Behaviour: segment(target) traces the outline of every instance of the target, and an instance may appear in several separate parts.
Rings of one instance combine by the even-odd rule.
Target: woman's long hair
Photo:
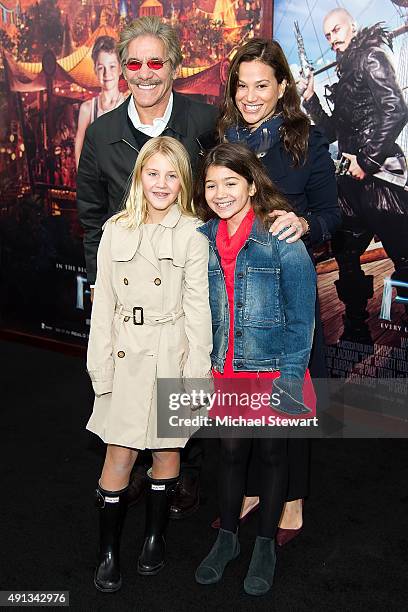
[[[276,41],[258,38],[254,38],[241,47],[236,54],[230,66],[221,115],[218,125],[218,129],[220,140],[224,140],[226,130],[230,127],[238,125],[245,126],[245,122],[235,103],[235,99],[238,81],[239,67],[242,62],[260,61],[271,67],[279,84],[285,79],[287,84],[283,95],[278,101],[275,114],[281,113],[283,120],[281,130],[284,147],[291,155],[296,166],[304,163],[307,153],[310,121],[300,106],[300,101],[295,82],[285,55],[280,45]]]
[[[256,154],[243,145],[234,143],[221,143],[208,152],[204,159],[195,183],[194,205],[197,216],[204,221],[219,217],[207,204],[205,197],[205,185],[208,169],[212,166],[225,167],[244,178],[249,184],[255,186],[256,192],[251,198],[252,208],[265,227],[271,225],[274,219],[269,216],[272,209],[289,211],[292,209],[283,195],[279,192],[270,179],[261,161],[257,158]]]
[[[148,140],[141,149],[137,158],[129,191],[124,204],[123,210],[118,213],[114,219],[116,221],[120,220],[124,223],[126,227],[135,228],[146,222],[148,215],[147,202],[144,193],[141,179],[142,169],[150,158],[158,152],[165,156],[179,178],[181,186],[180,193],[177,199],[178,206],[183,213],[192,216],[194,215],[194,209],[192,201],[192,174],[190,162],[188,154],[184,146],[174,138],[166,136],[160,136]]]

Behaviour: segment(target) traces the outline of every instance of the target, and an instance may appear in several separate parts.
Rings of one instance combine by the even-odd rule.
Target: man
[[[87,128],[78,170],[77,187],[78,212],[80,221],[84,229],[84,246],[88,280],[92,286],[96,278],[96,259],[103,223],[119,209],[124,201],[139,150],[149,138],[161,135],[171,136],[181,141],[189,152],[193,167],[197,164],[200,147],[198,136],[214,128],[218,113],[215,107],[191,100],[172,91],[173,82],[178,73],[182,60],[180,45],[175,31],[156,17],[143,17],[134,21],[121,32],[118,51],[124,77],[127,81],[131,95],[122,105],[99,118]],[[201,447],[198,441],[191,441],[183,454],[182,472],[176,491],[171,511],[172,518],[181,518],[198,508],[198,481],[202,455]],[[144,474],[140,465],[135,472],[130,487],[132,501],[136,500],[143,490]]]
[[[339,279],[335,282],[339,299],[345,304],[343,339],[371,342],[371,338],[367,323],[367,302],[373,295],[373,276],[363,274],[359,260],[375,234],[379,237],[395,268],[393,278],[408,283],[408,194],[398,187],[373,177],[385,163],[403,164],[403,157],[397,157],[403,152],[394,142],[408,120],[408,111],[392,65],[386,53],[385,45],[391,46],[386,31],[378,24],[358,31],[354,18],[344,9],[334,9],[326,15],[323,25],[325,37],[337,55],[338,82],[332,86],[329,101],[334,104],[331,116],[324,111],[314,90],[313,77],[301,83],[304,88],[304,106],[318,126],[322,128],[331,142],[338,140],[339,154],[350,161],[347,175],[338,176],[339,203],[343,214],[343,224],[332,243],[334,255],[339,267]]]

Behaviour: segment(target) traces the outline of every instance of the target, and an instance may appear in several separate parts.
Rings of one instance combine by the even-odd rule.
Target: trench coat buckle
[[[143,325],[144,323],[143,307],[134,307],[133,310],[133,321],[134,325]]]

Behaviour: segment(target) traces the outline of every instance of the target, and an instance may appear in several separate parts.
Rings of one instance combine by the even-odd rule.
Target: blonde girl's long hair
[[[124,208],[114,218],[115,222],[120,220],[126,227],[133,229],[146,222],[148,215],[147,202],[143,190],[141,176],[143,168],[147,162],[153,155],[160,153],[165,156],[180,180],[180,192],[176,201],[182,213],[191,216],[195,214],[192,198],[192,171],[188,154],[184,146],[174,138],[166,136],[159,136],[148,140],[141,149],[137,158],[128,194],[124,203]]]

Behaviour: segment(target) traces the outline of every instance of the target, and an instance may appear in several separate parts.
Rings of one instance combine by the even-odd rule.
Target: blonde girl
[[[152,449],[153,467],[150,474],[147,498],[145,537],[138,563],[138,573],[145,575],[156,574],[164,565],[165,543],[164,537],[168,516],[168,492],[177,480],[179,473],[179,449],[186,444],[187,438],[157,437],[157,378],[199,378],[208,376],[212,343],[207,274],[208,246],[206,239],[198,232],[191,199],[192,180],[189,158],[184,146],[171,137],[158,137],[149,140],[139,152],[125,208],[106,222],[98,251],[97,272],[88,351],[87,366],[96,396],[93,412],[87,426],[107,444],[106,457],[97,490],[100,519],[100,549],[94,582],[97,589],[106,592],[117,591],[121,585],[119,558],[120,533],[126,509],[126,494],[130,473],[139,449]]]

